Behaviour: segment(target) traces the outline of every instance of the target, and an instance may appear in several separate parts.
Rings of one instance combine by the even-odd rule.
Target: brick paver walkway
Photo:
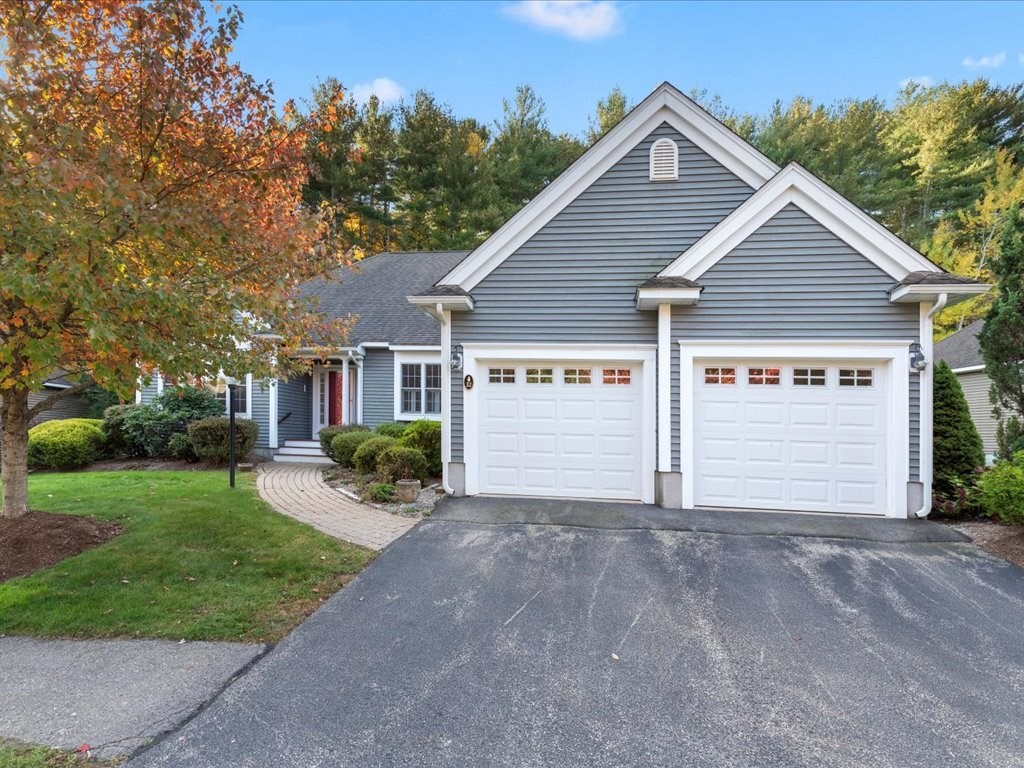
[[[260,465],[256,483],[259,494],[279,512],[311,525],[326,534],[375,550],[380,550],[415,526],[416,520],[397,516],[359,503],[327,485],[322,478],[323,465],[266,462]]]

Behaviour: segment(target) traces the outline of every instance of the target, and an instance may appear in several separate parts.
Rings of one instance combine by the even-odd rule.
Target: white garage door
[[[479,489],[482,493],[635,500],[641,498],[642,414],[642,369],[640,363],[574,362],[561,363],[481,361],[477,365],[479,397]]]
[[[694,418],[695,502],[702,506],[876,514],[886,513],[886,460],[887,368],[883,363],[726,361],[697,361],[694,374],[695,390]]]

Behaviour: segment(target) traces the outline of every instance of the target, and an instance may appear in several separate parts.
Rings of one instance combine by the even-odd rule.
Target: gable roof
[[[794,204],[896,280],[901,281],[913,272],[941,273],[941,269],[868,215],[796,163],[790,163],[698,241],[659,273],[659,277],[683,277],[696,280],[789,204]]]
[[[333,318],[346,318],[356,314],[358,319],[349,334],[349,344],[353,346],[368,342],[440,346],[440,329],[436,321],[406,301],[406,296],[429,290],[434,283],[467,255],[469,251],[445,251],[441,252],[393,252],[376,255],[334,273],[333,280],[318,279],[305,284],[301,291],[301,296],[318,299],[319,311]]]
[[[661,124],[667,123],[755,190],[778,172],[778,166],[666,81],[657,88],[550,184],[467,257],[439,281],[441,285],[454,285],[470,292],[483,279]]]
[[[985,365],[982,357],[977,337],[984,324],[984,319],[974,322],[941,341],[935,343],[933,355],[937,359],[945,360],[950,367],[955,370]]]

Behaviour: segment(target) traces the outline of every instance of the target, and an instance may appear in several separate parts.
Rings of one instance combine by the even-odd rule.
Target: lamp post
[[[229,417],[229,481],[231,489],[235,487],[236,458],[236,423],[234,403],[235,403],[235,395],[238,385],[234,379],[230,378],[226,378],[228,411]]]

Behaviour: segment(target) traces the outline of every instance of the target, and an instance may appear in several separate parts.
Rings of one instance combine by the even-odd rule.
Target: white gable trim
[[[585,190],[663,123],[668,124],[755,190],[779,171],[778,166],[666,82],[658,88],[555,180],[440,281],[438,285],[454,285],[470,291],[511,254],[527,241]]]
[[[914,271],[941,272],[939,268],[821,181],[798,165],[792,164],[785,168],[695,244],[664,269],[658,276],[697,279],[789,204],[794,204],[897,281]]]

